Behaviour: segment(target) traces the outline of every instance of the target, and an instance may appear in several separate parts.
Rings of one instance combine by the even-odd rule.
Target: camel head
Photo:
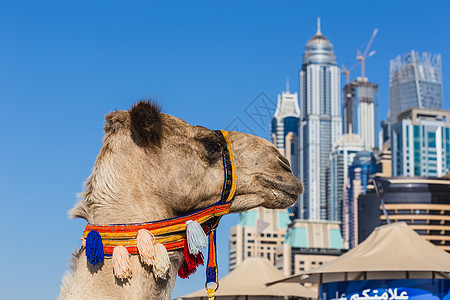
[[[128,111],[115,111],[106,116],[104,142],[80,200],[71,211],[72,217],[81,217],[92,223],[101,224],[143,222],[179,216],[208,206],[218,201],[222,191],[224,173],[222,159],[222,152],[226,145],[212,130],[199,126],[193,126],[176,117],[161,113],[157,106],[148,102],[139,102]],[[271,143],[259,137],[237,132],[229,132],[233,150],[238,179],[235,199],[231,207],[231,212],[239,212],[260,206],[276,209],[286,208],[294,204],[303,189],[302,185],[291,171],[289,163]]]

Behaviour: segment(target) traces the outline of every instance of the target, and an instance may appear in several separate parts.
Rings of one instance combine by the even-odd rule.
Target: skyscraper
[[[300,199],[300,218],[318,220],[327,218],[326,212],[327,200],[326,196],[327,186],[327,175],[329,171],[332,146],[341,138],[342,128],[340,88],[340,69],[337,65],[333,47],[329,40],[321,34],[320,19],[318,19],[317,33],[306,43],[302,67],[299,73],[300,81],[300,151],[300,179],[305,186],[305,190]]]
[[[369,82],[367,77],[358,77],[352,82],[348,84],[344,87],[344,100],[343,113],[344,133],[353,132],[361,137],[365,149],[378,148],[378,134],[379,118],[378,85]]]
[[[421,54],[413,51],[402,56],[398,56],[393,60],[390,61],[390,97],[389,120],[390,125],[396,123],[398,114],[410,108],[420,108],[441,109],[443,100],[442,85],[442,77],[441,58],[440,54],[432,54],[425,52]]]
[[[357,153],[348,171],[348,179],[344,194],[343,203],[343,214],[342,231],[344,239],[349,245],[350,249],[354,247],[359,243],[358,238],[358,197],[366,192],[368,187],[369,181],[373,179],[373,175],[378,171],[375,155],[370,151],[365,150]]]
[[[278,149],[290,162],[293,173],[298,177],[299,173],[298,169],[299,165],[299,156],[298,137],[300,112],[297,93],[290,93],[289,88],[289,84],[287,81],[286,91],[281,93],[278,97],[277,107],[271,123],[271,139]]]
[[[449,112],[441,110],[421,109],[409,109],[398,115],[398,122],[392,125],[392,176],[409,176],[440,177],[450,172],[450,133]]]
[[[331,157],[331,168],[330,175],[328,180],[329,184],[328,191],[327,219],[331,221],[337,221],[342,222],[342,207],[344,190],[347,185],[348,175],[348,169],[351,165],[356,154],[364,149],[363,142],[359,136],[350,132],[349,134],[344,134],[342,138],[334,147]]]

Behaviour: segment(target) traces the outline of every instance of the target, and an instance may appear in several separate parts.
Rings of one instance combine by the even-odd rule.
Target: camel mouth
[[[264,185],[272,190],[272,192],[277,198],[278,194],[275,192],[280,192],[282,193],[295,202],[297,199],[299,195],[303,193],[303,186],[300,182],[296,177],[292,175],[293,179],[296,179],[294,180],[290,180],[290,183],[286,183],[281,181],[283,179],[281,178],[277,178],[281,180],[275,180],[266,178],[262,176],[259,176],[259,178]]]

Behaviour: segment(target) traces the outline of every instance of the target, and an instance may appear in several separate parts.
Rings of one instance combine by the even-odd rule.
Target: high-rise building
[[[391,135],[392,151],[392,171],[393,176],[408,176],[439,177],[447,174],[450,170],[450,128],[449,111],[413,108],[405,111],[398,115],[398,122],[392,125]]]
[[[358,243],[358,197],[366,192],[370,181],[375,173],[378,172],[376,159],[373,152],[365,150],[357,153],[348,171],[348,178],[347,185],[344,192],[343,205],[343,214],[342,231],[345,242],[349,244],[349,248],[355,247]]]
[[[231,272],[238,266],[248,257],[265,257],[275,265],[275,259],[276,247],[283,243],[288,226],[290,222],[289,216],[287,210],[273,210],[260,207],[241,213],[238,225],[231,228],[229,266]],[[266,228],[258,228],[259,221],[266,225]]]
[[[377,154],[377,165],[378,171],[377,175],[384,177],[391,177],[392,175],[392,162],[391,141],[387,140],[380,149]]]
[[[378,85],[369,82],[367,77],[358,77],[352,82],[345,85],[344,90],[343,121],[344,129],[344,133],[352,132],[359,135],[363,141],[364,147],[366,149],[378,148],[379,105],[378,96]]]
[[[383,199],[387,213],[391,222],[405,222],[414,230],[424,238],[444,250],[450,252],[450,182],[450,177],[446,177],[439,178],[409,177],[399,177],[383,178],[391,183],[384,193]],[[359,197],[358,202],[358,239],[360,243],[366,239],[375,228],[381,225],[386,224],[387,220],[381,209],[379,200],[373,185],[368,189],[366,194]]]
[[[277,107],[271,123],[271,139],[278,149],[289,161],[294,175],[299,176],[299,149],[298,144],[300,112],[297,93],[290,93],[289,89],[289,85],[287,82],[286,91],[281,93],[278,97]]]
[[[330,168],[330,155],[332,151],[332,146],[339,141],[342,135],[341,101],[340,94],[340,69],[337,65],[333,46],[330,42],[321,32],[319,18],[316,34],[307,42],[303,56],[303,64],[299,73],[300,81],[300,143],[300,179],[306,188],[304,192],[300,197],[300,211],[299,218],[304,219],[318,220],[327,218],[327,174]]]
[[[356,154],[364,149],[363,142],[359,136],[352,133],[344,134],[340,141],[335,145],[331,157],[331,168],[328,181],[329,182],[328,191],[327,219],[330,221],[337,221],[342,222],[342,206],[344,190],[347,185],[348,175],[348,167],[351,165]]]
[[[335,259],[346,252],[338,222],[325,221],[321,220],[314,221],[308,220],[296,220],[289,225],[285,239],[282,245],[277,246],[275,266],[287,276],[297,274],[318,267]]]
[[[390,134],[389,130],[390,130],[389,120],[384,120],[380,122],[381,128],[379,134],[379,145],[380,147],[386,143],[390,138]]]
[[[390,125],[396,123],[398,114],[410,108],[420,108],[441,109],[443,104],[442,77],[441,58],[440,54],[420,53],[412,51],[402,56],[398,56],[394,59],[390,61],[390,97],[389,120]]]

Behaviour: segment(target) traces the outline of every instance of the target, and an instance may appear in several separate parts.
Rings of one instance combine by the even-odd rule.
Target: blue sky
[[[0,167],[1,197],[0,224],[3,228],[0,252],[0,288],[5,299],[53,299],[59,292],[60,279],[66,269],[70,253],[78,247],[85,220],[68,220],[67,212],[77,200],[76,194],[83,190],[82,183],[88,176],[101,145],[103,116],[115,109],[129,109],[134,102],[143,98],[154,97],[162,104],[164,112],[180,117],[191,123],[215,129],[225,128],[238,116],[257,133],[267,138],[268,130],[259,129],[245,113],[245,108],[263,91],[272,101],[285,87],[286,77],[290,78],[291,91],[298,91],[298,73],[305,44],[316,32],[316,17],[322,17],[322,32],[333,43],[339,64],[350,65],[355,62],[356,50],[364,48],[375,28],[380,29],[372,48],[378,52],[366,63],[366,73],[371,81],[380,84],[380,119],[386,119],[389,97],[389,60],[412,49],[443,54],[444,108],[450,109],[448,97],[450,30],[448,15],[450,4],[446,1],[238,1],[173,1],[169,3],[146,1],[1,1],[0,6],[0,77],[1,129]],[[228,250],[229,228],[238,222],[235,214],[224,218],[219,231],[219,252],[220,277],[228,272]],[[203,288],[204,268],[200,269],[191,279],[178,281],[173,297]],[[356,68],[351,77],[357,76],[360,71]]]

